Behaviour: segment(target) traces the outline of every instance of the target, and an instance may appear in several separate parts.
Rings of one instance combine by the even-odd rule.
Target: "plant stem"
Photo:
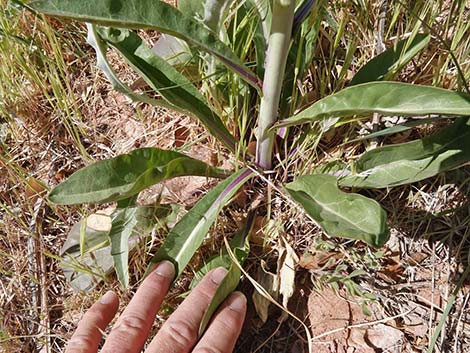
[[[261,100],[259,117],[257,135],[258,140],[256,158],[256,163],[264,169],[272,169],[272,157],[275,133],[267,130],[275,123],[278,117],[278,111],[281,91],[283,84],[284,75],[291,37],[295,6],[295,0],[274,0],[270,35],[269,37],[264,80],[263,83],[263,96]]]

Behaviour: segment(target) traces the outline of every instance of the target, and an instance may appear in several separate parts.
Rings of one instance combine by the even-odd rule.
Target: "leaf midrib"
[[[290,189],[297,193],[301,195],[301,197],[305,198],[304,194],[305,195],[306,195],[308,199],[327,210],[332,214],[333,214],[340,219],[344,220],[348,223],[353,224],[354,228],[365,233],[370,234],[375,234],[375,232],[371,232],[370,230],[366,230],[362,228],[359,227],[348,218],[343,217],[340,212],[338,213],[329,207],[327,207],[328,203],[324,204],[317,201],[311,196],[309,194],[302,190],[296,190]],[[315,195],[319,195],[317,191],[315,191]],[[313,220],[316,222],[318,221]]]

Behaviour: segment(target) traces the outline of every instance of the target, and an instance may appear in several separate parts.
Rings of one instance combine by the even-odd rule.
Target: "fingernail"
[[[166,260],[159,263],[154,270],[154,272],[161,276],[171,279],[175,278],[175,268],[172,262]]]
[[[211,277],[212,282],[218,285],[219,284],[220,284],[225,277],[227,273],[227,271],[225,268],[221,267],[219,267],[212,272]]]
[[[115,298],[115,293],[112,291],[107,291],[99,300],[101,304],[107,305],[112,304]]]
[[[242,312],[245,310],[246,306],[247,300],[244,294],[240,292],[234,292],[231,297],[230,300],[229,308],[233,310],[238,312]]]

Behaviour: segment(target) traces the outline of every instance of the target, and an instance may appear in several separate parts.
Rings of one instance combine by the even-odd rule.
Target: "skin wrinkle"
[[[77,349],[79,353],[80,352],[91,346],[93,346],[94,341],[93,340],[89,335],[85,334],[78,334],[80,335],[75,335],[69,340],[67,350],[68,348],[67,353],[74,353]]]
[[[148,352],[155,353],[171,352],[178,353],[188,353],[193,346],[197,343],[199,326],[206,310],[223,278],[227,271],[221,267],[208,273],[187,298],[167,321],[157,335],[149,345]],[[237,325],[241,327],[241,320],[244,313],[239,313]],[[223,320],[231,320],[228,316],[232,312],[227,312],[223,314]],[[180,346],[187,349],[178,349]]]
[[[191,346],[197,341],[197,328],[188,321],[184,320],[169,320],[164,332],[170,337],[182,348],[186,347]]]
[[[200,348],[199,348],[192,352],[195,353],[223,353],[219,350],[215,350],[211,348],[204,347]]]

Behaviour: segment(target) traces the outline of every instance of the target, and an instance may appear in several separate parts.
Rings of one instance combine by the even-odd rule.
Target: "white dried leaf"
[[[282,296],[282,305],[287,309],[288,302],[294,293],[295,287],[295,277],[296,269],[295,271],[296,264],[300,261],[293,249],[284,238],[281,237],[282,250],[280,250],[278,266],[279,276],[279,292]]]

